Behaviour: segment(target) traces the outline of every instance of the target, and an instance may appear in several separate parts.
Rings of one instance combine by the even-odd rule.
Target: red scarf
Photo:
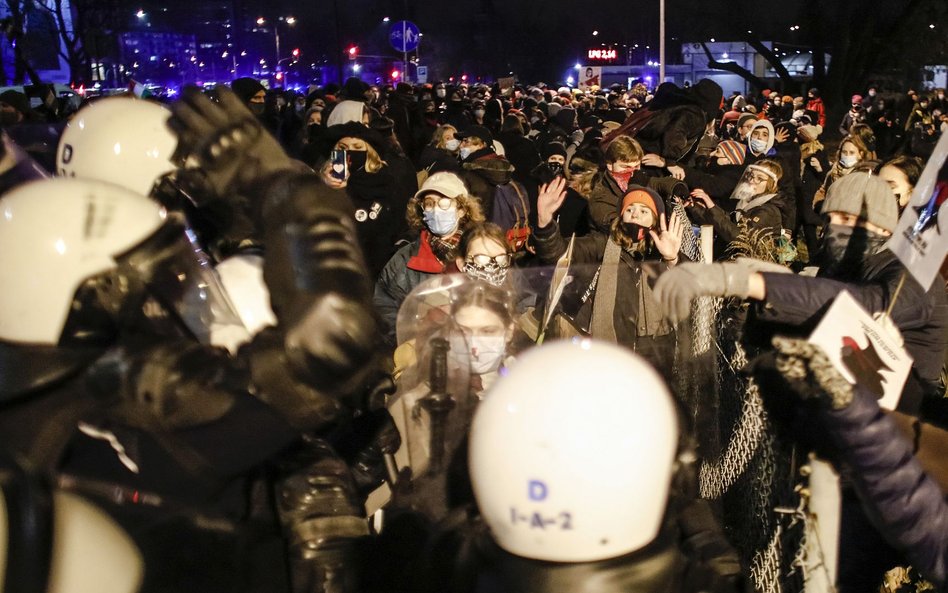
[[[452,243],[456,245],[460,238],[460,234],[456,233],[448,238],[432,237],[427,230],[422,230],[420,235],[419,248],[418,252],[408,260],[406,266],[410,269],[422,272],[434,274],[440,274],[445,272],[447,265],[453,262],[444,263],[439,259],[432,248],[431,243],[432,240],[438,240],[444,243]]]
[[[627,190],[629,182],[631,178],[635,171],[630,169],[629,171],[620,173],[612,172],[610,170],[610,174],[619,186],[624,193]]]

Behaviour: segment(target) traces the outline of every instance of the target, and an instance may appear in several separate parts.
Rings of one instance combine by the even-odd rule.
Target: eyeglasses
[[[485,254],[479,254],[469,255],[466,259],[467,262],[483,267],[493,264],[493,265],[505,268],[510,266],[512,261],[511,255],[508,253],[504,253],[493,257]]]
[[[451,209],[455,204],[455,200],[451,198],[442,196],[442,197],[427,196],[423,200],[420,206],[423,211],[432,212],[436,207],[446,211]]]
[[[753,183],[767,183],[770,178],[763,175],[759,175],[753,174],[748,177],[749,181]]]

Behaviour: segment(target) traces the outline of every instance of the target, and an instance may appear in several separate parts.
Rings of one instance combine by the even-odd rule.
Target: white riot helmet
[[[177,145],[177,137],[165,126],[171,111],[157,103],[130,97],[109,97],[97,101],[81,109],[68,123],[59,142],[56,167],[58,175],[106,181],[119,185],[142,195],[149,195],[159,178],[176,169],[171,160]]]
[[[133,593],[139,590],[144,574],[143,560],[140,552],[128,534],[110,517],[100,509],[77,495],[61,491],[52,492],[20,471],[5,471],[0,479],[0,584],[6,584],[6,591],[44,591],[48,593],[81,593],[92,591],[103,593]]]
[[[473,489],[480,511],[498,545],[512,554],[531,559],[556,562],[587,562],[612,558],[639,550],[654,540],[662,527],[676,465],[679,437],[678,417],[672,398],[662,379],[644,360],[619,346],[587,340],[548,344],[527,352],[504,378],[500,378],[476,411],[470,435],[470,470]]]
[[[16,345],[74,346],[109,341],[116,327],[131,316],[142,322],[142,315],[168,329],[173,328],[207,343],[216,324],[241,325],[206,258],[196,247],[181,218],[169,214],[154,201],[118,186],[99,181],[57,178],[23,184],[0,198],[0,249],[7,256],[0,271],[0,341]],[[148,300],[163,310],[147,316],[143,311]]]

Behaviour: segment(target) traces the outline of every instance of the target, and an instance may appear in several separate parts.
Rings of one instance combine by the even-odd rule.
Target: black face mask
[[[622,221],[624,222],[620,222],[620,231],[626,236],[636,241],[640,241],[644,239],[647,228],[635,223]]]
[[[563,164],[555,162],[547,162],[547,166],[550,170],[554,176],[563,175],[564,169]]]
[[[880,251],[888,238],[884,236],[861,227],[851,227],[835,224],[827,224],[824,228],[820,251],[815,259],[820,266],[819,276],[843,280],[854,280],[859,278],[864,270],[865,260],[870,256]]]
[[[255,116],[259,117],[264,114],[266,106],[265,103],[250,103],[249,107],[251,111]]]
[[[350,171],[355,172],[364,171],[367,160],[367,151],[361,150],[350,150],[348,153]]]

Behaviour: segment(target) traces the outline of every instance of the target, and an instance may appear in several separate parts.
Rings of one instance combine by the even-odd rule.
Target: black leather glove
[[[225,87],[216,87],[218,102],[214,102],[195,87],[186,88],[180,100],[172,106],[172,115],[168,122],[169,128],[178,135],[179,141],[175,157],[185,167],[177,172],[177,185],[190,196],[199,196],[209,199],[223,199],[235,195],[249,195],[262,182],[282,172],[293,170],[297,167],[282,148],[231,90]]]

